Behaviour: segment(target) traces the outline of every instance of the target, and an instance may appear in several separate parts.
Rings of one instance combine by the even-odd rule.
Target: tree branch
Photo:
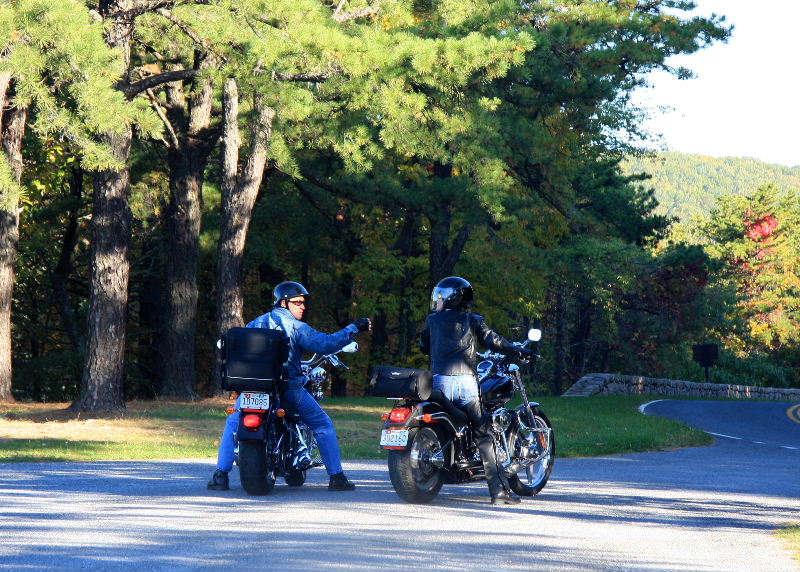
[[[336,75],[341,75],[344,70],[336,69],[329,72],[305,72],[290,74],[272,70],[272,80],[291,82],[302,82],[321,83]]]
[[[127,9],[120,9],[109,11],[104,14],[106,18],[119,19],[128,19],[132,20],[141,15],[164,8],[175,6],[175,0],[138,0],[133,3],[133,6]],[[193,0],[190,2],[183,2],[183,4],[206,5],[210,4],[212,0]],[[102,7],[97,13],[103,16]],[[90,14],[96,19],[95,13]]]
[[[151,102],[152,106],[164,125],[169,135],[173,148],[178,149],[180,148],[180,141],[171,123],[164,112],[161,103],[151,89],[147,89],[146,93]]]
[[[203,48],[206,52],[211,53],[218,57],[222,63],[227,61],[225,56],[216,51],[213,45],[210,44],[204,39],[194,32],[192,28],[182,21],[174,16],[170,10],[163,9],[159,9],[155,11],[160,15],[174,24],[185,34],[197,44]]]
[[[334,21],[340,23],[370,16],[377,14],[380,10],[380,5],[368,7],[348,12],[340,12],[343,3],[342,1],[334,12],[333,17]]]
[[[191,79],[197,74],[199,70],[193,69],[185,69],[165,72],[149,76],[143,79],[133,83],[119,82],[116,87],[125,94],[128,99],[131,99],[137,95],[149,89],[152,89],[166,83]]]

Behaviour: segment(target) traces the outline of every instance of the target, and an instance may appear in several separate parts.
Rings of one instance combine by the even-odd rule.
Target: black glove
[[[367,331],[371,329],[371,322],[369,318],[359,318],[352,323],[357,327],[359,332]]]
[[[524,363],[527,363],[531,361],[533,354],[532,350],[528,348],[524,347],[514,346],[514,353],[519,360]]]

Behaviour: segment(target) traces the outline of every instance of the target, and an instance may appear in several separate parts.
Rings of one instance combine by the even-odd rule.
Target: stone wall
[[[737,385],[709,383],[700,383],[678,380],[614,374],[600,374],[596,373],[583,376],[565,392],[562,396],[615,395],[631,394],[671,396],[690,396],[711,399],[733,398],[784,401],[800,401],[800,389],[776,388],[766,388]]]

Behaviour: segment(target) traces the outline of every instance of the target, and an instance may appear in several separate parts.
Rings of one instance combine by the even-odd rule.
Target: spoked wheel
[[[312,430],[304,425],[300,425],[299,427],[290,429],[295,432],[298,428],[306,447],[306,457],[307,462],[299,466],[304,467],[287,471],[284,477],[287,485],[295,487],[301,486],[305,483],[307,475],[307,469],[322,465],[319,450]],[[302,446],[301,442],[295,436],[292,440],[292,455],[295,456]]]
[[[312,461],[312,467],[324,466],[321,457],[320,450],[312,429],[304,425],[301,430],[301,432],[309,450],[309,455]]]
[[[270,461],[264,442],[255,440],[241,440],[239,444],[239,454],[238,459],[240,478],[243,487],[248,494],[255,496],[262,496],[268,494],[274,487],[276,478],[275,469]]]
[[[535,426],[529,427],[529,421],[527,416],[521,415],[522,420],[516,419],[508,429],[507,439],[512,455],[513,465],[521,461],[523,465],[526,459],[539,458],[534,462],[526,466],[520,466],[517,472],[508,476],[509,484],[513,491],[522,496],[532,496],[540,492],[547,482],[552,471],[555,459],[555,437],[550,421],[542,411],[532,410]]]
[[[407,449],[390,451],[388,462],[391,481],[395,490],[400,497],[407,502],[417,504],[428,503],[437,496],[444,482],[444,476],[440,467],[435,464],[436,455],[441,455],[442,441],[438,433],[432,427],[424,426],[417,429],[412,429],[410,436],[411,444]]]

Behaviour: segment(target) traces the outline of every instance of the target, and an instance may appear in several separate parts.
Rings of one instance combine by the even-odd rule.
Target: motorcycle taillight
[[[400,407],[392,409],[389,415],[389,420],[393,422],[405,422],[411,414],[411,409],[407,407]]]
[[[262,419],[261,415],[255,414],[248,414],[243,417],[242,424],[246,427],[252,429],[259,427],[262,423]]]

